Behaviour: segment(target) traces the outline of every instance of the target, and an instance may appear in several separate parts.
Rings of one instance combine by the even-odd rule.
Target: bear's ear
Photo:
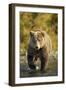
[[[30,31],[30,36],[33,36],[34,32],[32,31]]]

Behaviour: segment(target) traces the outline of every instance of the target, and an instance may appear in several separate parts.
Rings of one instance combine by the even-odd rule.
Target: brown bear
[[[49,36],[45,31],[41,30],[37,30],[33,31],[30,31],[30,38],[28,46],[27,57],[29,68],[33,70],[36,70],[36,65],[33,63],[38,60],[38,57],[40,59],[41,63],[41,69],[39,70],[44,71],[45,71],[46,68],[49,55],[52,49],[52,45],[51,40]]]

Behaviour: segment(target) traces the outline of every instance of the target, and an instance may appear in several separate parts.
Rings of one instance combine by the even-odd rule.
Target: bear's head
[[[37,31],[31,31],[30,34],[30,46],[35,49],[38,50],[44,46],[44,41],[45,33],[44,32],[40,30],[35,30]]]

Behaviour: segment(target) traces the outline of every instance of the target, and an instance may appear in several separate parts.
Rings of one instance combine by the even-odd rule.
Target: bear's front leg
[[[41,66],[41,71],[45,72],[46,71],[46,67],[48,58],[46,50],[43,48],[44,49],[40,49],[40,54]]]
[[[36,70],[36,66],[34,64],[33,60],[33,56],[29,55],[27,56],[29,68],[33,70]]]

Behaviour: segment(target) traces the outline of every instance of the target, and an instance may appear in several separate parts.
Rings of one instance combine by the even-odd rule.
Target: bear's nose
[[[38,49],[37,45],[36,48],[37,49]]]

